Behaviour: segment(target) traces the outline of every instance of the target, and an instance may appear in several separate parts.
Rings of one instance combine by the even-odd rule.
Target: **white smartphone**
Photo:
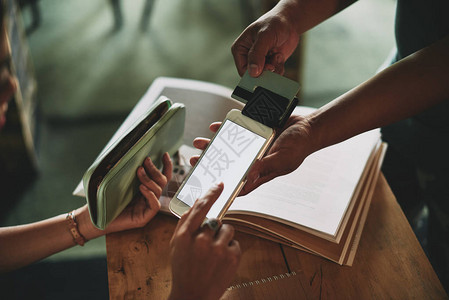
[[[197,199],[202,197],[215,183],[224,182],[224,190],[212,207],[206,217],[221,219],[228,209],[234,199],[238,194],[246,181],[246,176],[249,170],[255,161],[263,156],[274,137],[274,130],[242,114],[240,110],[234,109],[227,114],[225,119],[205,150],[204,150],[195,166],[191,170],[182,184],[170,202],[169,208],[173,213],[179,217],[191,207]]]

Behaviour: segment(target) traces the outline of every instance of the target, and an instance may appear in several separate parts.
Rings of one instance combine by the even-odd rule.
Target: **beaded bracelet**
[[[70,232],[72,235],[73,239],[78,245],[83,246],[87,241],[84,236],[80,233],[78,228],[78,224],[76,223],[75,210],[74,210],[70,212],[68,212],[66,218],[68,223],[68,227]]]

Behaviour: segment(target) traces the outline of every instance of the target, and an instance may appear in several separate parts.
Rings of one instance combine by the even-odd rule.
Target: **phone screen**
[[[224,190],[212,207],[208,213],[207,218],[216,218],[249,168],[266,141],[265,138],[245,128],[230,120],[225,120],[223,124],[213,140],[178,194],[178,199],[191,207],[195,200],[203,196],[215,182],[224,182]]]

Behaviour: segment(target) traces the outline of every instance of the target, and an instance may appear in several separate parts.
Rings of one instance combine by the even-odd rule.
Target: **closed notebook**
[[[92,222],[96,227],[103,229],[119,215],[138,193],[139,181],[136,174],[138,167],[142,165],[145,158],[149,156],[158,168],[160,168],[162,156],[167,151],[171,156],[177,151],[182,143],[182,138],[184,133],[185,115],[185,106],[179,103],[172,104],[168,98],[162,96],[155,103],[148,112],[144,114],[113,144],[97,158],[83,176],[83,183]]]

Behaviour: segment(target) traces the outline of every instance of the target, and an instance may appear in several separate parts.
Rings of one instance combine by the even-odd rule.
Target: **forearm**
[[[61,251],[76,245],[69,229],[65,213],[58,216],[31,224],[0,228],[0,272],[10,271],[27,265]],[[103,234],[93,226],[89,219],[88,212],[86,206],[76,210],[75,214],[80,233],[88,240],[95,238]]]
[[[279,14],[286,17],[293,25],[299,35],[300,35],[336,14],[356,1],[357,0],[284,0],[278,2],[271,12],[273,14]]]
[[[421,50],[397,63],[345,94],[321,108],[307,118],[311,125],[311,134],[314,138],[313,146],[315,150],[337,143],[360,133],[374,128],[381,127],[414,115],[440,102],[449,99],[449,36],[427,48]]]
[[[67,214],[63,214],[53,218],[25,225],[0,228],[0,273],[19,268],[71,247],[77,244],[70,229],[74,224],[67,219]],[[103,230],[96,228],[91,221],[87,205],[76,209],[74,213],[78,231],[87,241],[109,233],[138,228],[147,224],[156,214],[160,207],[159,199],[163,189],[172,176],[172,164],[169,154],[165,153],[163,157],[163,170],[162,174],[149,158],[145,160],[143,166],[138,169],[137,175],[141,184],[140,188],[141,196],[137,197]]]

